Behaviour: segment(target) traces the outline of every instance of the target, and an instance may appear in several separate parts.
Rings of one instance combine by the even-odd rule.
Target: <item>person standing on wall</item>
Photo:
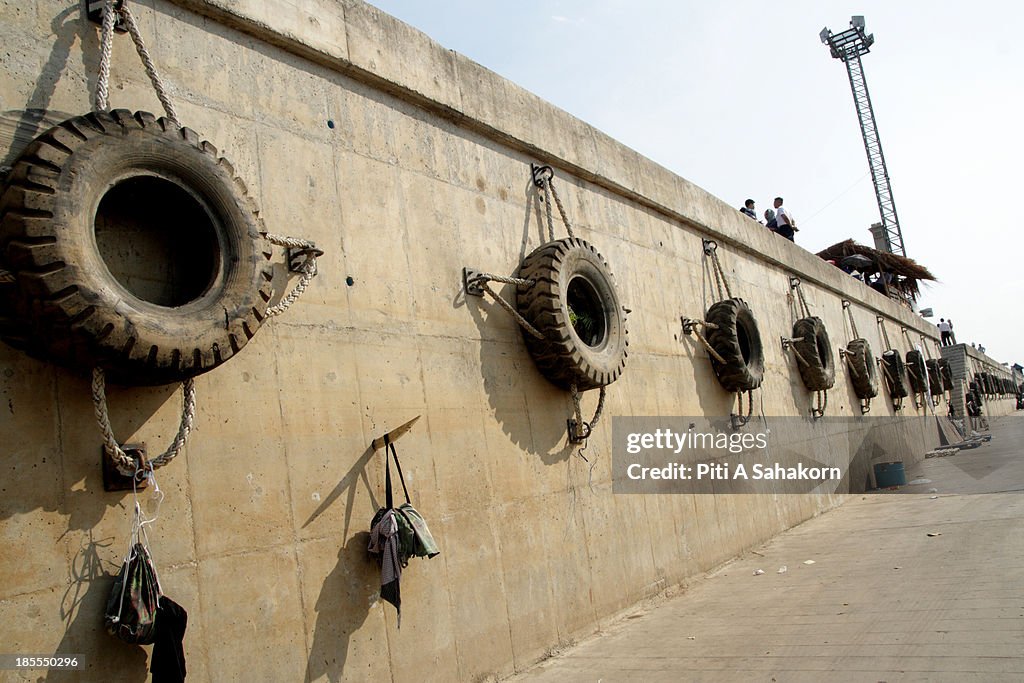
[[[777,222],[776,233],[795,243],[794,234],[797,229],[795,220],[791,214],[783,207],[783,197],[776,197],[774,201],[774,205],[776,212],[776,224]]]
[[[776,232],[777,226],[775,210],[771,209],[766,209],[764,213],[765,223],[766,228],[773,232]]]
[[[740,212],[754,220],[757,220],[755,210],[755,203],[753,199],[747,199],[744,204],[744,207],[740,208]]]
[[[941,346],[947,346],[951,345],[950,337],[951,331],[951,326],[944,318],[940,318],[940,322],[938,325],[938,329],[940,333],[940,342]]]
[[[948,325],[949,329],[949,341],[950,345],[954,345],[957,343],[955,338],[955,334],[953,326],[953,323],[951,319],[946,321]]]

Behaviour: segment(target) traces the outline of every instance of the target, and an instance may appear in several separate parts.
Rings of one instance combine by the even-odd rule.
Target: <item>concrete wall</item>
[[[986,372],[996,377],[1014,380],[1014,374],[1012,370],[975,348],[962,343],[941,348],[942,357],[948,359],[954,380],[954,389],[950,395],[950,401],[958,418],[966,415],[966,394],[969,390],[970,382],[975,381],[975,377],[982,372]],[[983,414],[993,417],[1011,414],[1016,410],[1016,395],[999,393],[994,395],[983,395]]]
[[[166,498],[150,537],[166,593],[191,612],[186,647],[191,680],[471,680],[508,674],[597,629],[623,611],[842,501],[839,496],[612,496],[610,488],[610,418],[601,422],[583,461],[565,441],[572,401],[538,374],[512,318],[488,300],[468,299],[461,293],[462,266],[510,275],[524,255],[549,238],[529,175],[529,162],[551,163],[576,233],[596,245],[611,265],[629,315],[630,353],[624,377],[610,387],[606,415],[727,415],[735,398],[718,387],[705,352],[681,331],[680,316],[700,317],[714,299],[701,238],[716,238],[734,293],[747,299],[758,317],[768,363],[759,401],[770,416],[807,416],[812,399],[777,340],[788,335],[795,315],[788,278],[798,274],[814,314],[823,317],[837,347],[853,337],[840,303],[850,299],[856,325],[878,353],[885,347],[875,317],[882,316],[892,345],[904,352],[934,327],[635,152],[366,4],[280,0],[151,0],[132,4],[182,120],[223,150],[260,205],[269,230],[313,238],[325,251],[318,278],[295,307],[266,325],[236,359],[197,380],[199,407],[195,432],[182,455],[157,473]],[[112,640],[101,630],[101,612],[127,541],[131,496],[103,493],[89,385],[84,378],[4,347],[0,349],[0,389],[8,412],[0,427],[5,448],[0,483],[0,639],[9,653],[85,653],[91,680],[142,680],[148,651]],[[0,152],[6,165],[44,125],[90,110],[98,57],[97,30],[82,20],[79,2],[2,2],[0,6]],[[368,522],[383,499],[383,461],[369,449],[370,440],[420,414],[422,418],[399,444],[407,482],[443,549],[438,559],[414,561],[403,576],[404,620],[398,631],[393,609],[377,600],[378,569],[365,558]],[[175,433],[180,402],[174,387],[110,389],[110,403],[117,436],[161,449]],[[908,406],[898,414],[880,397],[871,412],[912,460],[938,442],[931,409]],[[111,71],[111,105],[158,112],[158,104],[126,37],[118,37]],[[861,413],[842,367],[828,414],[855,417]],[[584,412],[595,409],[593,392],[584,396]],[[849,431],[838,447],[857,449]]]

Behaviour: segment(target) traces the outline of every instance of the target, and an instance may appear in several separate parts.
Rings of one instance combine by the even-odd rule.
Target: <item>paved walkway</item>
[[[1024,417],[1011,416],[992,420],[992,442],[951,457],[928,459],[912,469],[907,477],[933,480],[910,487],[921,495],[866,495],[786,532],[756,551],[736,560],[672,599],[622,620],[596,636],[516,677],[517,681],[881,681],[1024,681]],[[949,494],[951,485],[985,493]]]

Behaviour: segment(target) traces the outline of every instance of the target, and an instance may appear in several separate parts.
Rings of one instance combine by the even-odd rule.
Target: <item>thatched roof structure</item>
[[[923,280],[937,280],[927,269],[908,257],[881,251],[859,244],[850,238],[817,253],[820,258],[833,261],[840,266],[849,266],[867,276],[885,274],[893,276],[888,284],[890,289],[895,289],[914,300],[919,294],[918,281]],[[842,262],[847,258],[847,264]]]

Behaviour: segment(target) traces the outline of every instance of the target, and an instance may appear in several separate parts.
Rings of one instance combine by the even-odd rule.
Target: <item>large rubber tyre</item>
[[[949,359],[941,358],[938,361],[942,382],[943,390],[952,391],[954,387],[951,366],[948,360]]]
[[[926,364],[929,386],[929,392],[934,396],[941,396],[944,392],[940,365],[938,359],[927,359]]]
[[[706,313],[705,320],[714,326],[708,328],[707,343],[726,361],[722,364],[712,356],[711,365],[722,387],[731,392],[749,391],[758,388],[763,380],[764,366],[764,352],[756,320],[746,302],[738,297],[716,302]]]
[[[161,384],[175,382],[212,369],[237,353],[261,326],[270,297],[273,272],[258,213],[230,164],[193,131],[147,113],[118,110],[108,113],[94,113],[67,120],[33,140],[15,164],[0,203],[0,255],[17,280],[0,331],[4,339],[34,355],[86,372],[96,365],[104,368],[112,381],[124,384]],[[127,181],[173,185],[175,191],[190,196],[208,224],[209,248],[186,259],[208,259],[210,280],[201,279],[194,297],[178,305],[161,305],[141,299],[114,278],[97,245],[97,211],[107,194]]]
[[[893,400],[908,397],[907,376],[906,369],[901,355],[898,350],[890,349],[882,353],[883,374],[889,394]]]
[[[907,352],[906,357],[906,366],[910,387],[914,394],[928,391],[928,380],[926,366],[924,359],[920,351],[915,349]]]
[[[799,355],[797,363],[803,384],[810,391],[821,391],[829,389],[834,385],[835,375],[834,355],[827,331],[822,320],[817,317],[809,317],[798,320],[793,327],[793,338],[801,340],[793,342],[794,349]]]
[[[863,399],[874,398],[878,393],[878,382],[876,365],[869,342],[865,339],[859,338],[851,341],[847,346],[847,361],[850,372],[851,382],[858,398]]]
[[[531,288],[517,288],[517,308],[521,315],[543,334],[543,340],[523,331],[526,345],[541,373],[555,385],[567,389],[573,384],[581,391],[608,385],[618,379],[625,367],[628,343],[625,314],[615,289],[613,276],[607,263],[593,246],[580,238],[567,238],[544,244],[526,257],[519,271],[519,277],[536,281]],[[592,329],[577,328],[571,319],[585,309]],[[570,314],[573,303],[580,310]]]

